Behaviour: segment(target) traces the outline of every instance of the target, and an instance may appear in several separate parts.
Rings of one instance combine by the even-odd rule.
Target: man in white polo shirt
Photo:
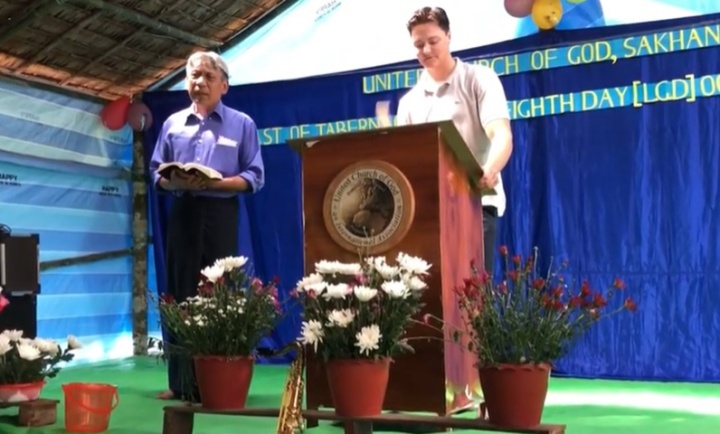
[[[417,57],[424,69],[417,83],[400,101],[396,118],[398,125],[418,124],[452,119],[460,133],[482,167],[484,175],[476,188],[496,193],[483,195],[483,210],[485,269],[492,275],[495,255],[496,227],[497,218],[505,213],[506,201],[500,173],[508,161],[512,152],[512,135],[505,93],[497,74],[488,67],[467,64],[452,56],[449,46],[451,38],[449,20],[445,11],[438,7],[425,7],[416,11],[408,22],[407,27],[417,51]]]

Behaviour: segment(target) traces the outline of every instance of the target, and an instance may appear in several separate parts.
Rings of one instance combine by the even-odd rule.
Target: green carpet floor
[[[569,434],[720,434],[720,385],[628,382],[591,380],[552,379],[543,422],[567,424]],[[157,400],[154,396],[166,386],[164,366],[153,359],[146,358],[65,369],[56,379],[50,380],[43,393],[42,397],[62,399],[61,384],[72,382],[102,382],[119,386],[120,404],[112,415],[110,428],[107,432],[111,434],[160,434],[162,425],[162,407],[168,403]],[[196,434],[275,434],[276,419],[217,416],[197,416],[195,427]],[[287,370],[286,366],[258,366],[253,380],[249,405],[260,407],[278,407]],[[58,408],[58,422],[55,426],[40,428],[15,428],[17,409],[0,409],[0,434],[64,434],[63,408],[62,402]],[[309,430],[307,434],[341,434],[342,430],[326,422],[319,427]],[[467,433],[479,431],[458,430],[454,433]]]

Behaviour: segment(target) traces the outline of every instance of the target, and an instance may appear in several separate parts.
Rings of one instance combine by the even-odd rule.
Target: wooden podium
[[[399,251],[423,258],[432,264],[425,299],[425,313],[431,313],[458,327],[462,325],[453,290],[471,273],[470,262],[473,258],[480,268],[483,263],[482,207],[480,197],[470,186],[480,177],[481,169],[452,122],[442,122],[357,132],[294,140],[288,143],[301,154],[305,257],[305,272],[312,273],[316,262],[323,259],[356,262],[359,254],[352,247],[353,236],[358,237],[356,220],[363,220],[378,232],[393,232],[380,237],[381,243],[373,248],[372,254],[386,255],[392,262]],[[464,345],[452,343],[452,331],[446,330],[444,339],[410,341],[416,352],[397,357],[392,365],[384,407],[388,411],[429,412],[445,416],[467,407],[480,390],[475,356]],[[310,350],[307,357],[306,382],[307,408],[333,407],[322,362]],[[379,214],[380,205],[363,212],[347,211],[358,207],[358,193],[348,193],[350,185],[362,178],[373,178],[361,190],[376,181],[384,182],[376,192],[384,188],[386,208],[397,213],[391,216]],[[418,325],[408,332],[410,336],[441,336],[438,332]],[[342,189],[345,198],[343,206],[335,206]],[[343,221],[340,230],[333,226],[335,221]],[[375,220],[365,218],[371,213],[375,211]],[[317,421],[308,420],[308,426],[316,426]]]

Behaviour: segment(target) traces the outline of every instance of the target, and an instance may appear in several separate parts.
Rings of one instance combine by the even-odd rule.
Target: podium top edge
[[[299,151],[305,148],[308,148],[319,142],[323,141],[355,136],[367,136],[382,135],[394,132],[420,130],[430,128],[440,129],[441,131],[452,130],[451,135],[459,135],[456,127],[451,120],[440,121],[399,126],[392,126],[372,129],[344,132],[333,134],[314,136],[286,140],[287,144]]]

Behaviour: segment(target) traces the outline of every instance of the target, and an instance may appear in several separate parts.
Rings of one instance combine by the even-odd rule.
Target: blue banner
[[[501,76],[513,115],[514,153],[502,174],[508,199],[507,213],[500,219],[499,242],[522,254],[538,245],[543,269],[552,257],[570,260],[569,279],[588,279],[599,289],[619,275],[627,282],[627,294],[637,299],[641,310],[635,315],[622,315],[600,321],[569,355],[555,364],[553,373],[578,376],[670,381],[720,381],[720,356],[713,345],[720,331],[715,307],[720,305],[720,212],[714,204],[718,203],[720,136],[716,118],[720,110],[720,51],[716,47],[720,17],[712,17],[712,22],[691,19],[626,28],[606,28],[569,32],[550,32],[500,45],[457,53],[463,59],[495,59],[502,53],[518,53],[517,72]],[[365,77],[416,70],[415,61],[376,70],[339,75],[231,88],[225,103],[251,115],[262,131],[263,149],[268,178],[264,191],[242,199],[244,213],[240,224],[243,246],[265,278],[279,274],[285,292],[303,275],[302,171],[297,153],[281,143],[286,139],[377,127],[373,119],[376,102],[390,100],[393,113],[409,81],[387,86],[391,91],[364,93],[361,85]],[[163,119],[189,103],[183,91],[145,95],[156,119]],[[165,286],[161,277],[164,225],[169,199],[152,195],[159,291]],[[297,337],[300,312],[293,311],[272,337],[278,347]],[[589,41],[610,41],[606,52],[601,44],[582,45]],[[148,133],[148,139],[154,143],[159,127]],[[569,68],[571,59],[586,59]],[[610,54],[618,60],[598,60]]]

